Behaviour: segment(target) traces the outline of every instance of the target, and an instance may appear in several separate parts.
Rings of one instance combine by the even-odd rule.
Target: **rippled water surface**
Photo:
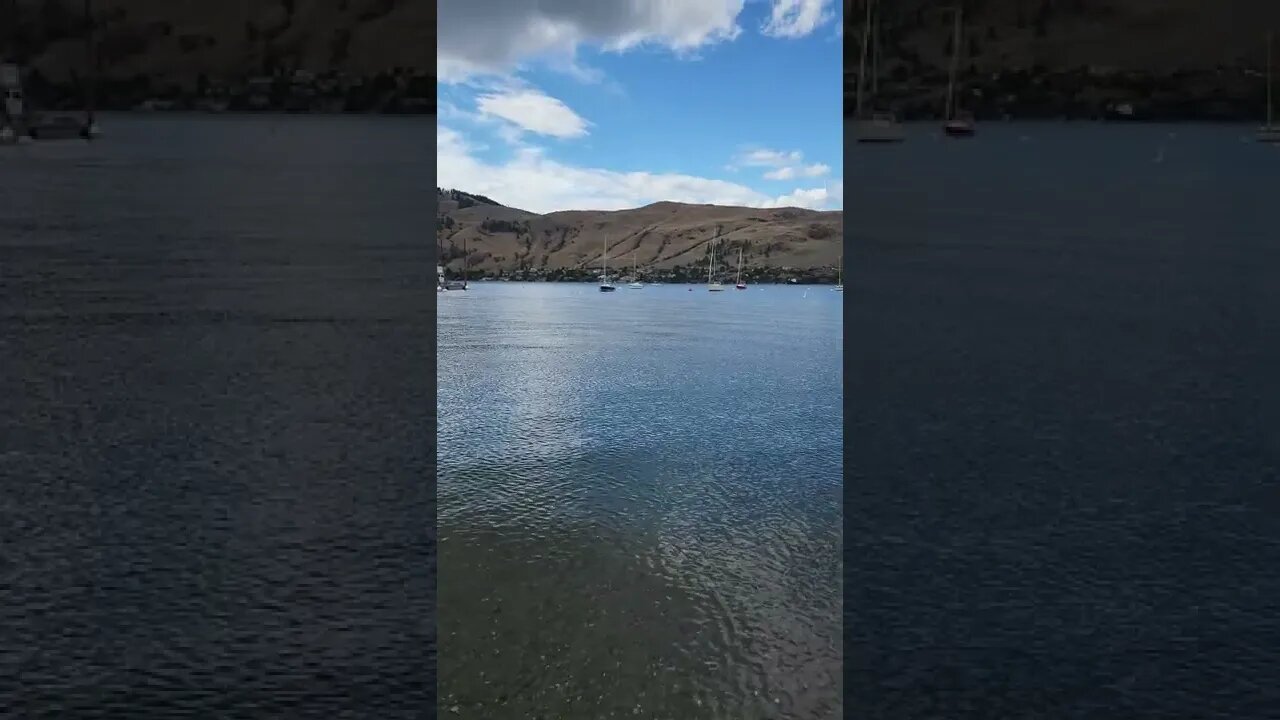
[[[858,352],[850,358],[847,487],[846,707],[859,718],[1275,718],[1280,705],[1274,674],[1280,663],[1280,533],[1275,517],[1280,450],[1280,248],[1275,199],[1280,182],[1280,151],[1253,143],[1249,127],[986,124],[972,141],[947,142],[925,127],[899,147],[849,146],[846,192],[849,306],[845,332]]]
[[[432,166],[424,153],[431,126],[418,121],[323,118],[138,118],[107,116],[104,140],[0,148],[0,714],[6,718],[421,718],[431,712],[432,586],[432,264],[421,197],[430,189]]]
[[[440,687],[442,716],[468,718],[832,718],[840,716],[841,296],[827,288],[765,286],[713,294],[700,287],[665,285],[602,294],[589,284],[528,284],[491,282],[440,295],[438,308],[439,366]]]

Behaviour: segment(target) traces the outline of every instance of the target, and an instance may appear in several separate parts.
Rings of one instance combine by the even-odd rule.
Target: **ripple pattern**
[[[832,718],[840,716],[840,679],[841,305],[837,293],[773,286],[720,296],[686,292],[685,286],[659,286],[602,296],[590,285],[477,283],[466,293],[445,293],[439,302],[439,375],[441,707],[445,717],[492,718],[564,717]]]
[[[39,144],[5,149],[0,178],[0,483],[0,717],[26,720],[194,718],[424,718],[434,713],[434,537],[431,258],[418,215],[431,167],[405,168],[401,158],[420,153],[421,124],[309,117],[286,127],[261,118],[106,118],[104,142]]]
[[[1272,676],[1280,665],[1280,533],[1274,519],[1280,453],[1276,367],[1280,367],[1280,266],[1271,219],[1257,214],[1279,174],[1276,154],[1239,141],[1239,127],[1155,126],[991,124],[978,144],[956,144],[913,138],[894,156],[859,154],[866,184],[848,209],[862,220],[849,237],[851,306],[846,331],[869,349],[851,358],[846,511],[846,708],[860,718],[1276,718],[1280,701]],[[1150,160],[1159,146],[1168,146],[1159,165]]]

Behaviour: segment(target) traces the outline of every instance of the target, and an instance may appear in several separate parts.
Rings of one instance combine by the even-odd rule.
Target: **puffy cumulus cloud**
[[[440,82],[459,82],[476,75],[509,73],[525,60],[539,58],[576,68],[572,61],[578,47],[588,43],[616,51],[648,44],[665,47],[682,54],[706,45],[732,39],[741,33],[737,21],[745,0],[681,0],[677,2],[641,0],[438,0],[437,74]]]
[[[790,206],[819,209],[843,209],[843,183],[840,179],[824,186],[806,189],[797,189],[776,199],[776,203],[781,206]]]
[[[766,35],[783,38],[800,38],[810,34],[829,21],[835,18],[836,14],[831,8],[834,0],[773,0],[770,16],[762,26],[761,32]]]
[[[478,114],[483,118],[496,118],[511,124],[523,131],[560,138],[575,138],[587,135],[589,123],[561,101],[532,88],[522,88],[488,93],[477,96],[476,103]]]
[[[731,167],[760,167],[771,168],[762,175],[767,180],[790,180],[803,177],[811,178],[820,177],[829,173],[831,168],[823,163],[803,164],[804,154],[799,151],[782,151],[764,148],[756,148],[740,153]]]
[[[715,179],[676,173],[622,172],[598,168],[573,166],[554,160],[538,147],[520,147],[505,161],[488,162],[476,157],[477,150],[457,131],[442,125],[437,128],[437,185],[483,194],[506,204],[539,213],[575,209],[625,209],[665,200],[681,202],[754,207],[795,206],[816,209],[839,209],[842,205],[842,191],[831,185],[807,189],[799,188],[783,196],[774,197],[741,184]]]

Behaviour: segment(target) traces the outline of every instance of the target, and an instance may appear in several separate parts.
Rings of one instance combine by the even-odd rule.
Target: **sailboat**
[[[451,280],[445,283],[444,290],[467,290],[467,279],[468,261],[469,259],[466,246],[466,240],[464,236],[463,241],[463,276],[462,280]]]
[[[742,262],[743,252],[742,248],[740,247],[738,264],[737,277],[735,287],[739,290],[744,290],[748,287],[741,279]]]
[[[714,292],[725,290],[719,281],[713,282],[713,265],[715,254],[715,240],[713,240],[710,247],[708,270],[708,290]]]
[[[1258,129],[1256,137],[1258,142],[1271,143],[1280,143],[1280,126],[1273,121],[1273,88],[1272,69],[1274,32],[1269,32],[1267,36],[1267,70],[1266,74],[1267,90],[1266,124]]]
[[[636,256],[637,251],[633,251],[633,281],[627,286],[631,289],[641,289],[645,286],[639,281],[638,270],[638,260]]]
[[[607,270],[607,237],[604,243],[604,251],[602,257],[602,274],[599,289],[602,292],[612,292],[616,290],[615,286],[610,282]]]
[[[955,10],[954,31],[952,43],[952,53],[946,101],[945,120],[943,130],[945,135],[951,137],[972,137],[976,131],[974,118],[971,113],[959,111],[955,97],[957,72],[962,40],[962,3],[957,3]]]
[[[95,44],[95,25],[91,0],[84,0],[83,19],[86,29],[86,53],[87,65],[84,97],[85,105],[85,113],[82,119],[71,113],[31,113],[31,119],[24,130],[31,140],[58,140],[79,139],[92,140],[100,137],[102,133],[95,116],[96,90],[98,66]]]
[[[856,92],[854,130],[856,141],[860,143],[897,143],[905,140],[905,132],[901,124],[892,112],[884,111],[864,110],[864,90],[866,75],[866,68],[869,51],[871,56],[872,98],[876,95],[878,78],[878,58],[879,52],[878,33],[873,34],[878,18],[874,16],[873,10],[876,0],[866,0],[866,18],[863,33]],[[875,50],[870,51],[874,42]]]
[[[97,95],[99,65],[95,43],[95,23],[93,17],[92,0],[84,0],[84,16],[87,28],[86,37],[86,51],[88,66],[89,85],[85,123],[82,132],[82,137],[87,140],[93,140],[101,137],[102,132],[97,122],[95,114]]]
[[[842,271],[842,255],[838,267],[838,277],[837,284],[834,286],[833,291],[838,292],[843,292]]]
[[[437,256],[438,261],[437,268],[437,292],[442,292],[446,290],[447,286],[447,282],[444,265],[440,263],[443,256],[443,248],[437,236],[436,246]]]

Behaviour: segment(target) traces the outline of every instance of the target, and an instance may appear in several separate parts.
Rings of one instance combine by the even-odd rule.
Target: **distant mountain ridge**
[[[444,263],[455,271],[462,269],[465,246],[468,267],[474,274],[541,279],[585,279],[598,273],[606,240],[611,274],[628,275],[633,265],[638,265],[642,276],[675,279],[705,279],[710,248],[714,239],[719,272],[733,273],[741,249],[746,276],[763,280],[792,276],[804,279],[833,278],[840,259],[843,233],[843,212],[788,208],[753,208],[687,204],[665,201],[631,209],[612,211],[588,210],[560,211],[543,215],[510,207],[483,195],[437,187],[437,240]]]

